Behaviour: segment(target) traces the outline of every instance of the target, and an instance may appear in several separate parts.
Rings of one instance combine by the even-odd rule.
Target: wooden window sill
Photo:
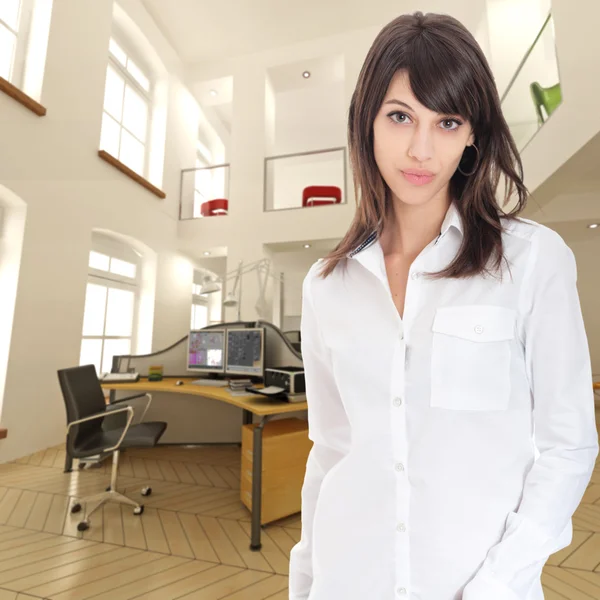
[[[0,77],[0,91],[3,92],[21,104],[29,110],[39,116],[43,116],[47,113],[46,108],[12,84],[4,78]]]
[[[7,437],[7,429],[1,428],[0,429],[0,439],[3,439]]]
[[[162,199],[166,198],[166,194],[143,177],[138,174],[109,153],[103,150],[99,150],[98,153],[99,157],[116,168],[124,174],[139,184],[158,197]]]

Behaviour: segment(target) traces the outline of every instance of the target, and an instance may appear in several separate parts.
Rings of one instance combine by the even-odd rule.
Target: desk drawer
[[[262,436],[262,472],[306,463],[313,443],[308,437],[308,422],[293,418],[269,422],[265,425]],[[242,427],[242,467],[245,461],[251,465],[253,459],[254,431],[256,424],[247,424]]]
[[[266,524],[297,513],[301,511],[301,494],[303,478],[293,474],[288,474],[284,477],[279,477],[273,486],[267,486],[263,485],[261,497],[261,524]],[[252,481],[242,476],[240,490],[240,501],[251,511],[252,509]]]

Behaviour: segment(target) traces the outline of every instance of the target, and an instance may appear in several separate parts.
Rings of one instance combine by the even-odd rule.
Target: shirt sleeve
[[[291,549],[289,571],[289,600],[306,600],[309,595],[313,579],[312,549],[313,533],[313,520],[320,490],[324,477],[350,450],[350,425],[337,388],[332,371],[331,356],[323,341],[311,293],[311,280],[315,267],[319,263],[315,263],[304,280],[303,285],[301,328],[301,345],[306,387],[308,414],[308,437],[313,443],[308,456],[301,496],[301,540]]]
[[[524,345],[525,365],[533,399],[534,439],[539,455],[525,478],[521,502],[516,512],[509,513],[502,539],[490,549],[480,569],[463,590],[463,600],[526,600],[533,586],[539,581],[544,566],[550,555],[568,546],[572,540],[572,516],[580,503],[590,480],[598,453],[598,434],[596,426],[591,362],[577,288],[577,267],[573,253],[560,236],[548,228],[540,227],[534,235],[520,300],[522,318],[521,333]]]

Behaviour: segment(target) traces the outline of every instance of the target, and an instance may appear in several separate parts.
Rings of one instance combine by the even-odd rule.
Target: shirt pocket
[[[432,328],[431,379],[431,389],[430,406],[449,409],[482,411],[491,410],[505,410],[509,403],[511,387],[510,373],[511,361],[511,341],[515,337],[516,310],[494,305],[463,305],[437,308]]]

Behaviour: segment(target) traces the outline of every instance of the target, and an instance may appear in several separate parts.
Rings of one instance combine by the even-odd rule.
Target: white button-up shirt
[[[544,600],[540,574],[549,556],[572,543],[572,517],[590,480],[598,450],[589,349],[576,286],[577,275],[574,254],[555,231],[524,218],[512,223],[502,217],[504,252],[510,264],[510,273],[503,264],[503,279],[479,276],[464,280],[428,280],[419,274],[445,268],[458,251],[464,230],[458,212],[451,204],[438,237],[423,250],[410,267],[402,320],[393,302],[381,247],[375,234],[348,255],[346,271],[341,264],[324,280],[317,276],[321,259],[312,266],[303,283],[302,345],[307,391],[310,450],[302,491],[302,539],[290,551],[289,600]]]

